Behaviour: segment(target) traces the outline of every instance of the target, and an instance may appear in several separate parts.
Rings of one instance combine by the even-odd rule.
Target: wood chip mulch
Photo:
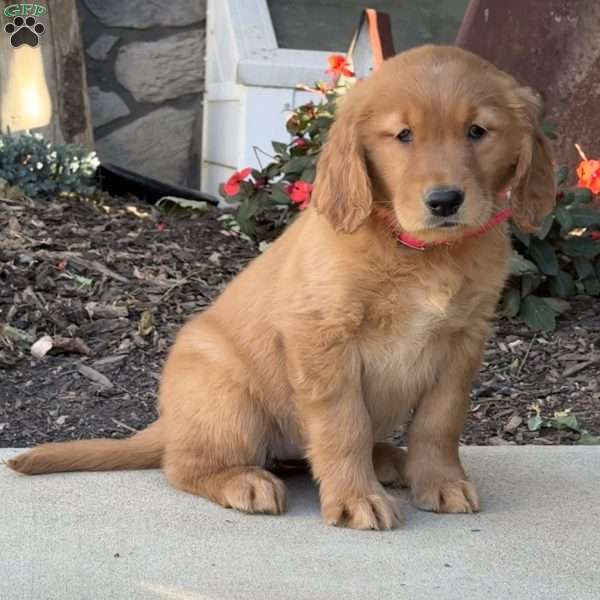
[[[155,418],[155,397],[162,362],[178,328],[192,313],[203,310],[237,272],[260,250],[231,229],[219,211],[162,214],[145,203],[107,197],[100,200],[62,199],[49,202],[17,198],[0,198],[0,447],[24,447],[43,442],[94,437],[122,437],[142,428]],[[582,432],[589,442],[600,434],[600,312],[593,298],[576,298],[571,311],[561,318],[555,333],[534,333],[516,321],[498,320],[496,336],[487,345],[484,367],[473,390],[471,410],[463,440],[467,444],[541,444],[578,443]],[[556,410],[576,418],[576,429],[552,425]],[[529,431],[536,422],[529,419],[539,414],[542,424]]]

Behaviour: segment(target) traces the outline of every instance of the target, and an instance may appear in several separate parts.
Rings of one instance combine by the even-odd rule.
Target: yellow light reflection
[[[49,125],[52,115],[52,104],[46,81],[41,50],[39,47],[33,48],[24,45],[10,50],[10,59],[7,79],[3,81],[2,91],[0,121],[3,133],[7,131],[16,132]]]

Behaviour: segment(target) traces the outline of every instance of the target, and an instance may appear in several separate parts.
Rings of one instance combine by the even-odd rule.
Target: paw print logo
[[[45,33],[45,26],[37,21],[32,15],[25,19],[19,16],[14,18],[13,23],[7,23],[4,28],[6,33],[11,36],[10,41],[12,46],[16,48],[23,45],[27,45],[31,47],[36,47],[39,42],[39,37]]]

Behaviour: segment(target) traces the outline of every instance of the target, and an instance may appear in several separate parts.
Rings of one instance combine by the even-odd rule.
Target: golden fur
[[[264,467],[273,459],[307,457],[319,485],[323,517],[327,523],[361,529],[389,529],[400,520],[399,508],[381,484],[409,485],[415,503],[423,509],[444,512],[479,511],[478,496],[459,462],[458,445],[468,404],[471,381],[480,366],[481,353],[507,272],[510,241],[507,225],[499,225],[487,234],[460,240],[465,230],[484,224],[504,202],[503,192],[510,186],[514,219],[525,229],[533,229],[553,207],[555,193],[551,154],[537,126],[539,106],[532,92],[480,58],[458,48],[426,46],[400,54],[347,93],[319,163],[312,204],[269,249],[236,277],[212,306],[183,327],[168,358],[160,384],[159,419],[146,430],[126,440],[95,440],[43,445],[8,462],[21,473],[162,467],[173,486],[245,512],[281,513],[285,508],[285,485]],[[458,186],[466,192],[457,228],[434,227],[422,198],[427,189],[442,185]],[[402,230],[427,241],[455,238],[456,244],[434,246],[420,252],[399,245],[381,219],[380,214],[393,215]],[[407,453],[383,442],[393,430],[410,419]],[[480,141],[469,140],[466,133],[474,122],[489,131]],[[415,139],[403,145],[395,136],[409,127]]]

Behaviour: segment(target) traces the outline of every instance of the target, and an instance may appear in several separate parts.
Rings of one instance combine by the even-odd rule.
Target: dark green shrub
[[[32,197],[49,197],[60,194],[76,193],[82,195],[95,193],[94,176],[99,163],[96,154],[80,146],[65,144],[54,144],[44,139],[41,135],[27,132],[21,135],[0,134],[0,178],[6,181],[9,185],[18,187],[25,195]]]
[[[597,198],[590,189],[584,187],[568,188],[566,182],[569,174],[567,168],[561,168],[558,173],[558,204],[553,213],[548,216],[538,234],[525,234],[513,226],[513,253],[511,263],[511,278],[503,296],[501,311],[504,316],[513,317],[519,315],[532,329],[549,330],[554,328],[557,315],[569,308],[568,298],[577,294],[600,296],[600,242],[597,230],[600,226],[600,209]]]

